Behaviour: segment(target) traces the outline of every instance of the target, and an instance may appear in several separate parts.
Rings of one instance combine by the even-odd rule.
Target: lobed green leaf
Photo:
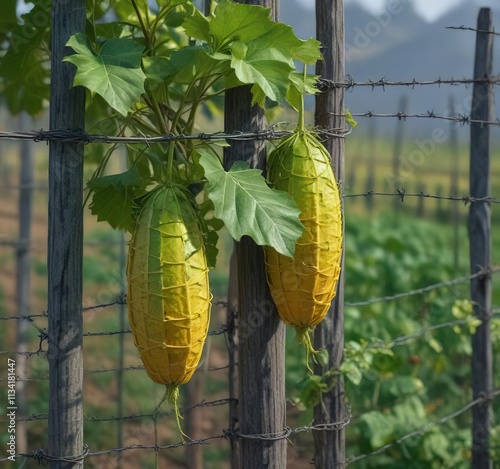
[[[247,163],[242,161],[236,162],[228,172],[224,170],[217,156],[206,153],[200,157],[200,163],[205,171],[205,176],[208,181],[208,197],[214,202],[215,216],[223,220],[228,231],[235,240],[239,240],[245,235],[252,237],[257,244],[271,246],[279,252],[287,256],[293,257],[297,240],[305,229],[298,218],[300,213],[293,199],[287,193],[269,188],[260,170],[250,169]]]
[[[106,221],[115,229],[122,229],[132,232],[134,224],[133,212],[134,206],[134,200],[137,195],[135,191],[142,185],[140,176],[135,167],[134,167],[124,173],[102,177],[88,182],[88,186],[93,190],[93,198],[90,207],[92,214],[97,215],[98,221]]]
[[[72,63],[76,66],[77,70],[74,81],[74,86],[83,86],[87,88],[93,93],[97,93],[107,101],[110,106],[121,114],[126,115],[144,92],[144,84],[145,76],[141,68],[141,60],[143,47],[131,39],[121,38],[113,38],[105,42],[99,52],[94,51],[85,35],[80,33],[71,37],[67,44],[77,53],[66,57],[64,61]]]

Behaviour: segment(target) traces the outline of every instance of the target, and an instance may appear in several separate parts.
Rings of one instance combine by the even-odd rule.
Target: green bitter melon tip
[[[179,385],[167,385],[166,394],[167,392],[167,399],[169,403],[174,409],[176,420],[177,427],[181,435],[182,443],[186,439],[191,440],[182,430],[180,420],[183,418],[180,413],[178,404],[179,396]]]
[[[307,327],[297,327],[296,329],[297,339],[300,344],[304,345],[306,352],[306,367],[313,375],[313,371],[310,365],[309,360],[310,354],[313,354],[313,356],[318,353],[314,348],[312,344],[310,333],[311,328]]]
[[[309,359],[312,354],[313,362],[318,364],[324,367],[328,365],[328,354],[327,349],[323,348],[319,350],[315,350],[312,343],[311,336],[312,328],[308,327],[296,327],[296,331],[297,337],[298,342],[304,346],[306,350],[306,367],[313,375],[314,373],[309,363]]]
[[[179,399],[179,385],[166,385],[166,389],[162,399],[156,408],[155,413],[158,413],[161,406],[166,400],[174,410],[176,420],[176,424],[178,429],[181,436],[181,441],[184,443],[186,439],[191,441],[191,438],[183,432],[181,425],[181,419],[183,418],[180,412],[178,403]]]

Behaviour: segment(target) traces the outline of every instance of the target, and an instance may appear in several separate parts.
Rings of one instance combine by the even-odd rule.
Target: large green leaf
[[[188,0],[157,0],[158,5],[161,7],[173,7],[188,2]]]
[[[269,60],[274,60],[287,63],[294,69],[293,58],[297,51],[301,49],[306,42],[296,37],[291,26],[280,23],[273,23],[272,28],[264,34],[250,41],[248,45],[250,55],[256,55],[260,52],[259,56],[265,57]]]
[[[150,86],[154,87],[166,81],[170,81],[178,72],[172,65],[169,59],[163,57],[149,56],[145,56],[142,58],[143,64],[143,68],[146,76],[150,85]]]
[[[86,87],[93,93],[97,93],[107,101],[110,106],[121,114],[126,115],[136,101],[137,102],[144,91],[144,84],[145,76],[141,68],[141,59],[143,47],[131,39],[119,38],[110,39],[104,43],[99,52],[94,51],[84,34],[76,34],[70,38],[67,45],[73,48],[75,54],[64,58],[65,61],[72,63],[76,66],[77,70],[74,81],[74,86],[80,85]]]
[[[294,59],[301,60],[308,64],[312,64],[321,57],[319,42],[313,39],[304,41],[296,37],[292,28],[287,25],[271,21],[268,9],[252,5],[240,4],[228,1],[216,6],[212,15],[208,18],[198,12],[186,20],[183,25],[187,34],[207,43],[212,52],[211,57],[222,62],[229,52],[231,53],[231,66],[233,74],[224,69],[226,80],[226,88],[248,84],[252,86],[253,103],[264,104],[266,98],[280,103],[285,97],[288,90],[290,72],[295,68]],[[190,60],[189,64],[195,64],[196,60]]]
[[[50,20],[50,5],[46,1],[37,3],[28,13],[22,15],[23,24],[12,25],[15,20],[15,8],[12,12],[12,4],[6,3],[5,16],[1,23],[1,29],[6,28],[5,33],[10,29],[8,37],[9,46],[4,56],[0,58],[0,87],[5,95],[10,111],[15,114],[25,111],[33,115],[42,111],[49,97],[49,61],[48,46],[50,42],[49,32]]]
[[[2,42],[6,39],[7,35],[17,24],[17,19],[16,10],[17,0],[3,0],[2,5],[2,15],[0,15],[0,41]]]
[[[293,56],[295,60],[301,61],[308,65],[314,65],[317,61],[322,59],[321,48],[321,43],[312,37],[307,40],[302,42],[302,44],[298,48],[294,50]]]
[[[235,40],[239,40],[244,42],[248,42],[262,35],[271,29],[273,23],[270,18],[270,9],[254,5],[248,5],[240,3],[228,2],[224,2],[216,7],[214,14],[210,22],[210,29],[211,37],[215,50],[219,50],[224,46]]]
[[[135,190],[143,184],[138,172],[134,167],[124,173],[101,177],[95,180],[88,182],[88,186],[93,190],[93,198],[90,207],[92,214],[97,215],[98,221],[107,221],[114,229],[123,229],[128,231],[132,231],[134,222],[133,216],[134,200],[137,195]]]
[[[307,75],[304,81],[303,73],[292,72],[289,76],[290,85],[287,91],[286,98],[287,102],[298,112],[302,104],[303,96],[307,94],[314,94],[318,91],[316,87],[317,80],[317,76],[313,75]]]
[[[235,240],[239,240],[244,234],[252,237],[257,244],[271,246],[279,252],[287,256],[293,257],[297,240],[305,229],[299,220],[300,212],[292,198],[284,192],[269,188],[259,169],[250,169],[246,162],[236,162],[228,172],[224,170],[217,156],[207,152],[200,157],[200,163],[205,171],[205,176],[208,181],[208,196],[214,203],[215,217],[223,220],[228,231]]]
[[[210,44],[211,40],[210,25],[208,18],[203,15],[198,9],[195,9],[193,15],[186,18],[182,25],[187,35],[193,38],[198,39]]]
[[[207,199],[200,205],[199,212],[202,227],[208,267],[211,269],[215,267],[218,253],[217,244],[219,237],[218,232],[224,225],[223,221],[214,217],[214,208],[212,200]]]
[[[222,54],[209,54],[204,46],[192,46],[174,52],[170,59],[170,65],[176,72],[174,79],[177,83],[189,84],[195,80],[205,76],[210,76],[225,69],[229,69],[229,61],[230,57]]]
[[[390,441],[394,433],[394,419],[392,415],[385,415],[381,412],[377,411],[372,411],[364,414],[360,417],[362,433],[369,439],[372,448],[378,448]]]
[[[263,94],[273,101],[280,102],[285,98],[288,87],[288,76],[292,69],[289,64],[282,62],[278,62],[267,58],[266,55],[257,51],[254,55],[247,54],[244,59],[233,58],[231,65],[235,72],[236,77],[243,83],[248,84],[257,84],[258,88],[253,89],[253,103],[261,101],[261,95],[254,90],[262,91]]]
[[[281,102],[285,97],[288,89],[290,72],[294,70],[293,53],[302,46],[304,42],[296,37],[291,27],[281,24],[274,24],[271,30],[247,43],[240,41],[234,41],[231,48],[233,57],[231,64],[237,78],[244,83],[258,85],[252,90],[254,103],[262,101],[262,94],[275,102]]]

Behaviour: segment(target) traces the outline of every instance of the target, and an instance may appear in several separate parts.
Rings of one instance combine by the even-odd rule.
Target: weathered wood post
[[[344,0],[316,0],[316,17],[317,39],[322,43],[324,60],[318,62],[316,72],[321,77],[337,82],[345,80],[344,59],[345,55],[344,32]],[[314,344],[316,349],[326,348],[329,353],[329,360],[326,370],[316,365],[315,374],[321,374],[328,369],[338,369],[343,361],[344,337],[344,274],[342,270],[337,289],[337,293],[326,319],[315,329]],[[315,447],[315,464],[317,468],[333,468],[340,469],[345,467],[345,438],[344,429],[330,431],[317,431],[313,432]],[[315,125],[321,128],[345,128],[344,109],[344,88],[336,88],[324,93],[318,94],[316,98]],[[330,393],[323,395],[321,404],[314,408],[314,424],[338,422],[345,418],[344,393],[344,382],[340,378]],[[332,158],[333,167],[337,180],[342,184],[344,177],[344,140],[340,138],[331,138],[324,142]]]
[[[34,170],[33,147],[33,142],[27,141],[22,141],[20,147],[21,159],[19,205],[19,241],[16,252],[17,275],[16,282],[16,301],[18,309],[17,316],[26,316],[30,314],[31,255],[30,253],[33,199]],[[16,350],[21,353],[27,352],[27,334],[28,322],[24,320],[18,320],[16,326]],[[17,452],[22,453],[27,453],[27,435],[26,422],[20,420],[16,431]],[[26,381],[18,381],[16,392],[20,417],[25,417],[27,413],[26,398]],[[26,379],[27,358],[23,356],[18,362],[16,367],[18,375]],[[27,114],[21,112],[20,119],[20,126],[22,130],[28,130],[28,124],[30,120]]]
[[[367,169],[368,169],[365,188],[365,192],[369,192],[375,190],[375,184],[376,164],[377,140],[376,121],[375,117],[369,120],[368,149],[368,158]],[[365,203],[367,210],[370,214],[373,212],[375,201],[375,197],[365,197]]]
[[[49,169],[49,221],[48,244],[48,308],[49,366],[49,454],[53,459],[50,463],[51,469],[66,469],[83,467],[83,458],[77,457],[83,453],[83,430],[82,391],[83,377],[82,342],[82,302],[83,180],[83,143],[67,143],[53,140],[50,144]],[[62,62],[63,57],[72,51],[64,46],[72,35],[85,30],[86,0],[52,0],[51,45],[51,74],[50,129],[84,129],[84,107],[85,93],[83,88],[73,88],[74,66]]]
[[[446,218],[447,214],[445,210],[443,210],[443,201],[440,197],[444,196],[443,195],[443,188],[442,184],[438,183],[436,186],[434,193],[438,197],[435,201],[435,218],[437,221],[441,221],[446,220]]]
[[[473,399],[487,398],[484,402],[472,408],[472,469],[492,469],[493,465],[489,452],[490,427],[493,418],[492,403],[487,397],[493,387],[493,358],[490,323],[492,299],[491,294],[491,276],[487,274],[471,279],[471,299],[476,317],[482,321],[472,338],[472,375]],[[490,126],[479,123],[471,123],[470,173],[470,195],[477,198],[487,197],[491,195],[490,164],[490,149],[491,143]],[[489,203],[471,203],[468,222],[470,245],[470,258],[471,274],[488,269],[491,264],[491,207]],[[479,13],[477,27],[474,78],[480,80],[491,77],[493,57],[493,16],[490,8],[482,8]],[[473,98],[471,114],[471,120],[494,121],[494,104],[493,85],[485,82],[475,82],[473,88]]]
[[[123,417],[124,413],[124,377],[125,355],[125,334],[119,334],[118,338],[119,354],[118,361],[117,384],[117,411],[118,417]],[[119,274],[121,289],[121,298],[124,298],[127,290],[126,269],[127,256],[126,247],[126,241],[124,233],[120,232],[118,237],[119,241]],[[122,300],[118,308],[120,330],[123,331],[127,328],[127,308]],[[117,423],[117,448],[123,447],[124,429],[123,420],[119,419]],[[118,452],[116,459],[118,467],[121,467],[123,457],[122,452]],[[125,166],[124,159],[122,165]]]
[[[417,200],[416,214],[417,218],[424,218],[425,212],[425,198],[423,197],[418,197]],[[425,184],[421,183],[418,183],[416,187],[416,193],[420,193],[425,194],[426,192],[426,188]]]
[[[400,164],[402,155],[404,140],[404,121],[400,119],[397,123],[395,135],[393,154],[393,173],[397,186],[393,187],[390,187],[390,190],[404,189],[404,184],[402,187],[402,177],[400,173]],[[398,112],[405,114],[407,112],[408,104],[408,98],[407,94],[400,97],[398,108]],[[401,199],[398,197],[394,197],[393,204],[396,215],[397,218],[401,210]]]
[[[451,154],[450,197],[458,197],[459,193],[459,151],[457,129],[458,123],[452,121],[450,124],[450,148]],[[454,201],[451,202],[451,217],[453,225],[453,249],[454,269],[458,272],[459,264],[459,247],[460,241],[459,237],[460,217],[459,205]],[[455,108],[455,101],[452,94],[449,100],[450,117],[456,117]]]
[[[247,237],[243,237],[236,247],[238,270],[238,359],[239,391],[239,429],[241,435],[270,434],[278,436],[284,433],[285,421],[284,352],[285,328],[276,311],[266,280],[263,250]],[[225,131],[230,132],[235,130],[251,132],[261,130],[265,125],[265,117],[263,109],[251,105],[251,94],[249,86],[226,91],[225,100]],[[246,469],[260,469],[265,468],[282,469],[286,468],[286,440],[280,437],[274,440],[252,439],[242,437],[240,444],[240,464]],[[230,147],[224,150],[224,164],[227,170],[235,160],[245,160],[254,168],[265,169],[265,147],[262,141],[233,141]],[[273,9],[273,19],[277,19],[277,2],[273,0],[246,0],[240,3],[259,5]]]
[[[226,315],[227,323],[227,346],[229,360],[228,377],[229,398],[233,399],[229,404],[229,429],[234,430],[238,424],[238,411],[237,396],[239,395],[238,384],[237,357],[238,359],[237,335],[236,326],[238,306],[238,277],[237,275],[238,269],[236,245],[234,244],[230,260],[229,271],[229,278],[227,296],[227,311]],[[231,469],[238,469],[241,467],[239,446],[233,438],[230,442],[231,448]]]

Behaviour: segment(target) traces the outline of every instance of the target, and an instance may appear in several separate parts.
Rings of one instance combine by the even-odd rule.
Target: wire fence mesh
[[[349,413],[345,420],[319,425],[312,424],[284,428],[280,434],[241,434],[237,428],[221,428],[212,435],[203,438],[169,444],[158,444],[157,436],[154,444],[140,443],[100,450],[86,445],[80,454],[57,458],[48,454],[42,449],[15,455],[20,458],[32,459],[41,464],[52,461],[79,462],[101,456],[137,450],[145,450],[157,454],[161,451],[196,445],[204,446],[216,440],[224,443],[242,438],[266,441],[281,439],[292,439],[298,435],[318,431],[335,431],[353,424]],[[47,142],[56,141],[94,143],[118,143],[150,145],[178,140],[226,141],[255,139],[273,141],[289,136],[291,131],[281,130],[276,126],[262,132],[241,132],[231,133],[217,132],[183,136],[172,135],[154,136],[106,136],[89,134],[83,131],[60,130],[23,132],[0,132],[0,140]],[[469,401],[455,411],[368,452],[349,457],[345,463],[350,464],[380,455],[394,447],[403,445],[409,440],[421,437],[434,428],[445,424],[465,414],[473,408],[489,401],[497,400],[500,395],[500,389],[495,389],[486,395]],[[350,77],[341,83],[320,79],[320,90],[325,91],[337,88],[351,89],[358,87],[381,88],[399,86],[411,88],[434,85],[472,85],[476,83],[500,84],[499,77],[489,77],[477,80],[467,79],[447,79],[390,81],[385,79],[357,82]],[[465,283],[486,276],[495,276],[500,270],[498,266],[483,266],[482,270],[472,275],[461,276],[396,294],[355,301],[346,301],[345,306],[356,308],[391,302],[432,292],[439,289]],[[421,192],[407,192],[402,188],[390,193],[374,189],[358,193],[347,193],[343,195],[345,201],[351,198],[387,197],[399,199],[403,203],[407,198],[430,199],[462,203],[466,205],[475,203],[498,204],[500,200],[493,196],[479,198],[471,196],[443,195]],[[36,323],[47,319],[48,313],[44,311],[36,314],[18,315],[6,314],[0,318],[0,322],[27,321],[37,333],[34,343],[39,347],[31,350],[0,350],[2,356],[46,359],[50,351],[47,347],[47,330]],[[500,125],[500,120],[477,120],[468,115],[451,116],[438,114],[432,111],[419,114],[403,112],[391,113],[368,112],[352,113],[353,117],[384,118],[394,118],[404,121],[411,118],[438,119],[463,124],[478,124],[496,127]],[[390,349],[400,347],[441,329],[450,329],[471,324],[469,319],[447,320],[407,333],[386,341],[376,341],[365,345],[366,349],[385,347]],[[173,412],[158,412],[139,412],[126,415],[108,416],[87,414],[85,418],[86,424],[117,422],[145,421],[152,422],[156,433],[158,421],[173,416]],[[225,397],[220,399],[204,400],[179,410],[183,416],[197,409],[226,407],[237,402],[235,397]],[[122,372],[143,372],[143,365],[128,365],[123,367],[87,368],[81,371],[87,376],[110,374]],[[82,313],[92,313],[114,307],[126,306],[126,297],[122,294],[110,301],[84,307]],[[39,370],[31,376],[0,377],[0,382],[7,383],[13,382],[46,383],[49,376],[40,374]],[[110,337],[130,334],[131,330],[101,330],[84,332],[84,337],[105,340]],[[315,129],[323,137],[345,138],[352,129]],[[48,414],[42,412],[15,417],[16,422],[37,422],[47,420]],[[208,333],[211,337],[226,336],[230,328],[229,324],[221,323]],[[229,364],[220,364],[200,367],[199,373],[210,373],[228,370]],[[47,190],[43,185],[9,185],[2,187],[8,190]],[[31,249],[24,241],[0,239],[0,246]],[[113,241],[88,241],[87,246],[104,246],[124,243]],[[493,307],[487,320],[496,320],[500,314],[500,309]],[[452,29],[478,31],[461,26]],[[11,422],[9,417],[0,421]],[[9,458],[0,458],[3,463]],[[483,323],[475,323],[474,328]]]

